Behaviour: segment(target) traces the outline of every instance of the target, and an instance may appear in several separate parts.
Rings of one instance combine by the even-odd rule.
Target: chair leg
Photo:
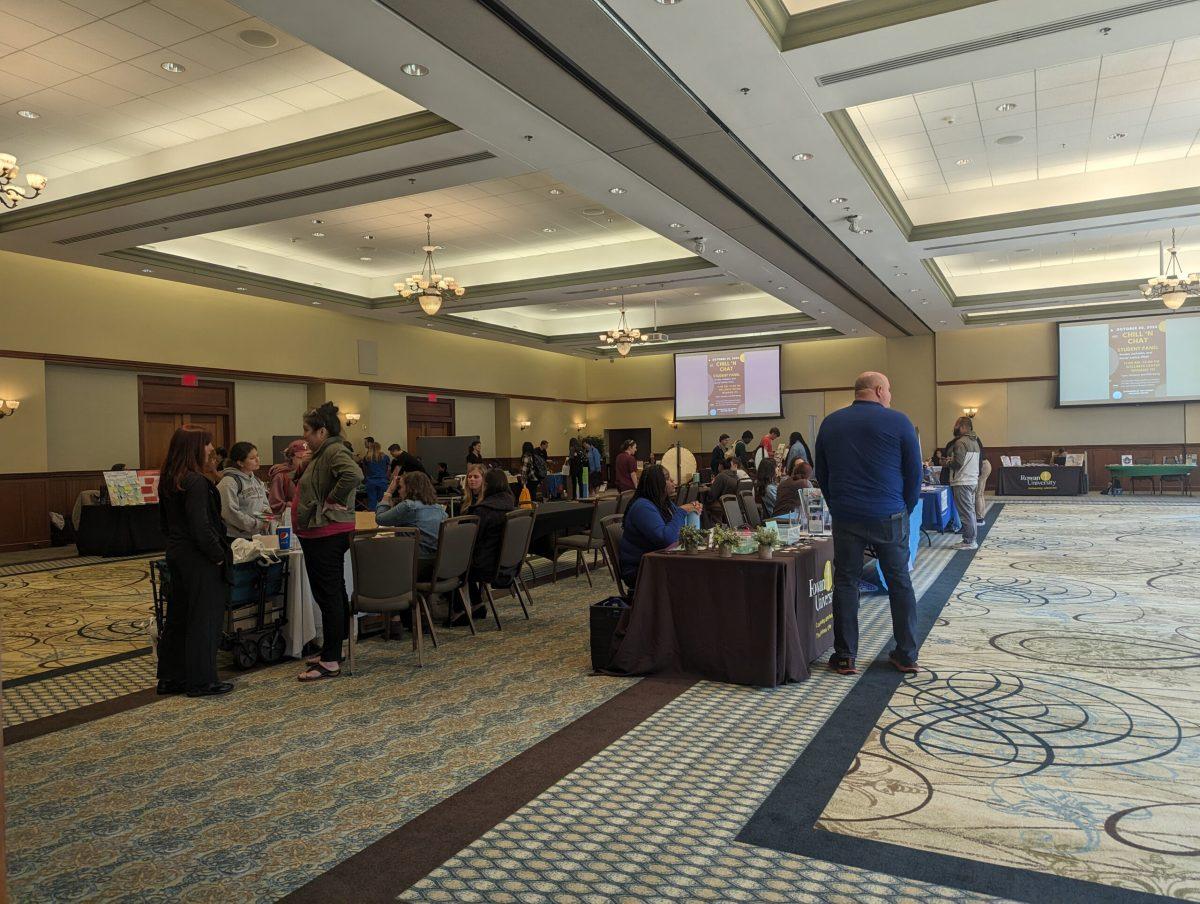
[[[608,554],[607,548],[602,548],[600,551],[601,556],[613,582],[616,583],[617,579],[616,573],[611,559]]]
[[[357,627],[356,619],[354,615],[351,616],[351,629],[348,633],[348,646],[349,650],[348,655],[348,674],[353,675],[355,662],[355,654]]]
[[[521,575],[518,573],[515,577],[519,589],[519,593],[523,592],[526,599],[529,605],[532,606],[533,602],[531,594]]]
[[[526,619],[529,620],[529,614],[519,589],[519,585],[515,582],[509,587],[511,597],[514,596],[520,604],[523,612]]]
[[[589,584],[589,588],[593,588],[593,584],[586,559],[581,549],[579,553],[579,563],[582,564],[583,570]]]
[[[461,585],[456,591],[464,609],[472,635],[477,634],[473,619],[472,608],[469,601]]]
[[[559,548],[556,542],[553,547],[552,558],[552,582],[557,584],[557,566],[558,552]]]
[[[424,631],[422,610],[419,602],[411,607],[412,615],[414,639],[413,641],[417,654],[419,667],[423,667],[423,637]]]
[[[427,597],[422,594],[417,597],[424,613],[425,619],[429,629],[434,648],[438,648],[438,640],[436,634],[436,629]]]
[[[481,586],[485,593],[494,618],[497,625],[497,630],[502,630],[502,629],[491,588],[489,584],[483,583]]]

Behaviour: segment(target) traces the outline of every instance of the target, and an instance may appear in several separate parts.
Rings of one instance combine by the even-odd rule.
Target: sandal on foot
[[[339,677],[341,673],[340,668],[332,671],[318,662],[313,664],[303,673],[297,678],[301,682],[308,683],[326,679]],[[316,677],[308,677],[309,672],[317,672]]]

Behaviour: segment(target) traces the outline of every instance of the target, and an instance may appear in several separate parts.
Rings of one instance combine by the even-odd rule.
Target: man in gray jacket
[[[964,416],[957,420],[954,428],[955,438],[950,448],[950,482],[958,513],[962,523],[963,541],[955,548],[967,550],[977,549],[976,492],[980,474],[981,446],[973,431],[972,419]]]

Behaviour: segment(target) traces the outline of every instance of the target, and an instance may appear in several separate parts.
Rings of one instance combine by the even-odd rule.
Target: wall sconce
[[[20,406],[20,400],[0,400],[0,419],[14,414]]]
[[[964,407],[962,410],[963,415],[970,418],[974,418],[978,413],[979,408],[975,407]]]
[[[587,422],[578,422],[573,425],[575,430],[578,432],[581,431],[587,427]]]
[[[674,430],[678,430],[680,427],[680,422],[668,419],[668,425]]]
[[[361,414],[357,413],[347,413],[344,417],[347,426],[355,426],[361,419]]]
[[[524,431],[531,426],[531,421],[527,419],[523,420],[518,420],[517,424],[520,430]]]

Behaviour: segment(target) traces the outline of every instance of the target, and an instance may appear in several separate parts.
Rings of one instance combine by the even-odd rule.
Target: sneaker
[[[905,663],[897,657],[895,653],[890,653],[887,660],[899,671],[906,674],[916,674],[920,672],[920,668],[916,662],[909,663]]]
[[[984,519],[978,519],[976,523],[978,527],[979,526],[984,526],[986,522],[985,521]]]
[[[841,675],[849,676],[857,674],[857,670],[855,664],[855,660],[851,657],[835,655],[829,661],[829,668]]]
[[[951,547],[957,550],[978,550],[978,544],[964,541]]]

